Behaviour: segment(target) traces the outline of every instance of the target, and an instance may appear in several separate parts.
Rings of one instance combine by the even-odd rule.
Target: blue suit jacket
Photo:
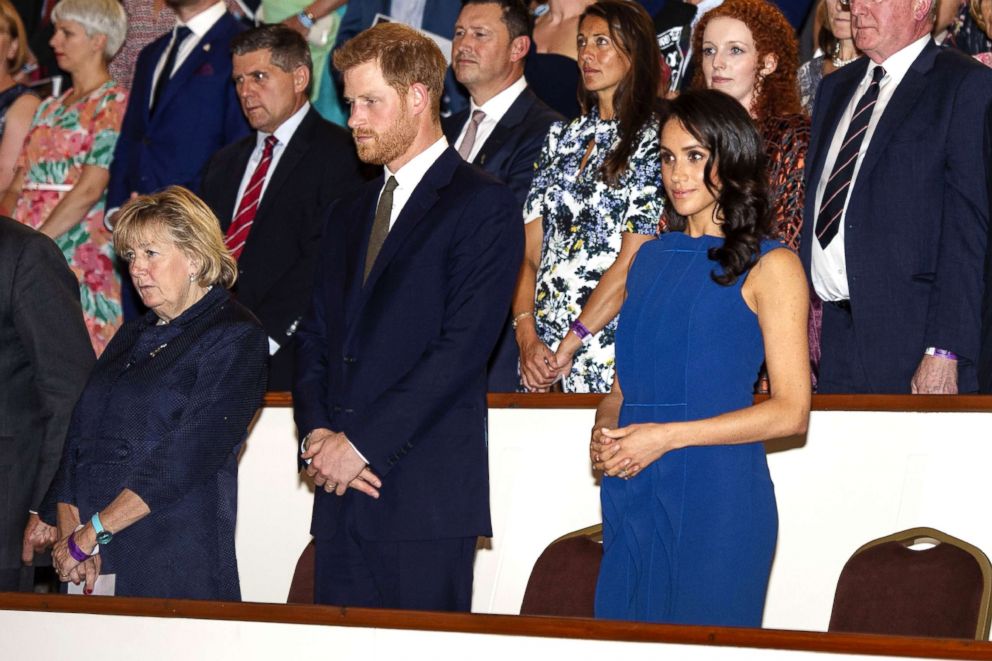
[[[109,209],[126,202],[132,191],[150,193],[177,183],[198,193],[201,173],[214,151],[250,133],[250,128],[243,116],[231,79],[232,66],[229,45],[232,38],[245,28],[232,16],[226,13],[214,25],[178,69],[164,92],[154,116],[149,114],[149,106],[155,67],[169,43],[172,33],[167,33],[144,48],[139,55],[129,102],[111,165],[107,204]]]
[[[927,346],[941,347],[959,354],[959,388],[963,393],[977,388],[974,365],[979,353],[983,269],[988,221],[987,157],[983,149],[992,92],[992,72],[974,60],[930,43],[913,63],[888,104],[876,128],[851,191],[845,219],[844,247],[857,344],[866,372],[865,392],[909,393],[911,378]],[[812,138],[806,163],[806,196],[801,254],[808,274],[816,216],[815,193],[837,123],[868,67],[867,57],[822,79],[812,122]]]
[[[344,507],[354,507],[359,531],[366,538],[384,540],[426,540],[491,534],[486,437],[486,363],[505,317],[523,252],[523,230],[515,200],[505,186],[469,165],[449,147],[427,172],[392,227],[365,285],[361,284],[369,234],[383,178],[366,185],[360,195],[334,203],[322,243],[312,305],[297,333],[297,372],[294,390],[295,418],[301,435],[320,427],[344,432],[383,481],[378,501],[350,489],[343,498],[316,491],[311,533],[320,539],[333,535]]]
[[[529,88],[525,88],[504,115],[483,144],[472,163],[507,184],[517,199],[520,218],[522,222],[522,211],[544,140],[551,124],[565,119],[541,101]],[[501,335],[489,363],[488,390],[492,392],[514,392],[519,390],[518,364],[519,352],[511,322],[509,306],[506,311],[507,317]],[[454,145],[469,115],[468,109],[443,120],[442,125],[450,144]]]

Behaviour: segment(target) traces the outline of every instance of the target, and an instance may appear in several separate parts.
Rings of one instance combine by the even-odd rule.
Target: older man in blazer
[[[456,22],[452,50],[452,66],[457,80],[467,88],[471,96],[470,109],[441,120],[445,135],[463,158],[509,185],[518,201],[521,211],[528,192],[542,145],[551,124],[565,119],[545,104],[530,90],[524,77],[524,64],[531,42],[532,18],[522,0],[467,0]],[[489,363],[488,388],[490,392],[512,392],[520,389],[518,370],[519,353],[508,308],[503,330]]]
[[[327,208],[333,199],[348,194],[365,181],[349,132],[322,119],[308,102],[313,70],[309,48],[301,35],[280,24],[263,26],[240,34],[232,40],[234,82],[242,108],[255,133],[217,152],[208,165],[203,176],[201,196],[219,217],[228,245],[238,262],[239,276],[235,288],[239,301],[257,315],[269,337],[271,355],[268,390],[283,391],[291,390],[296,329],[310,301],[318,246]]]
[[[491,535],[486,437],[486,365],[510,300],[523,250],[523,230],[516,203],[508,187],[466,163],[443,137],[439,114],[445,60],[435,44],[407,26],[387,22],[360,34],[334,55],[335,66],[343,72],[345,96],[353,107],[349,123],[362,161],[385,164],[385,173],[352,198],[334,203],[322,246],[312,306],[298,332],[297,376],[294,391],[295,416],[317,489],[311,525],[316,542],[315,593],[317,602],[393,608],[468,611],[471,603],[473,558],[477,535]]]
[[[930,38],[935,0],[851,0],[855,44],[868,56],[825,77],[818,94],[806,167],[806,207],[801,253],[817,295],[824,301],[819,391],[866,393],[952,393],[976,390],[984,259],[989,216],[988,155],[983,148],[992,96],[992,71],[957,52],[937,47]]]
[[[0,217],[0,402],[0,510],[5,513],[0,526],[0,592],[19,588],[22,562],[31,563],[34,553],[54,541],[54,528],[41,522],[37,513],[57,469],[71,413],[95,360],[80,308],[78,284],[59,249],[49,238],[10,219]]]

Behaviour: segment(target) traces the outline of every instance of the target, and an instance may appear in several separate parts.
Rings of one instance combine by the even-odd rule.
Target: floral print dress
[[[535,291],[535,322],[539,338],[553,351],[568,331],[606,270],[613,264],[619,254],[623,232],[655,235],[663,208],[657,122],[652,121],[640,130],[626,170],[615,188],[608,186],[600,172],[605,159],[618,143],[618,123],[613,120],[601,120],[595,108],[569,123],[559,122],[553,124],[546,138],[524,209],[525,222],[543,217],[543,244]],[[563,391],[605,393],[611,389],[614,372],[614,348],[617,319],[614,318],[575,354],[571,372],[562,379]],[[594,145],[584,169],[581,164],[591,141]]]
[[[34,228],[40,227],[69,189],[78,182],[85,165],[109,168],[126,106],[126,91],[109,81],[69,107],[62,102],[73,93],[71,89],[59,98],[50,97],[43,102],[37,111],[17,165],[24,173],[24,185],[13,214],[15,219]],[[103,225],[106,191],[92,207],[82,221],[57,238],[56,242],[79,281],[82,307],[87,328],[97,356],[101,353],[122,322],[120,280],[115,270],[111,234]]]

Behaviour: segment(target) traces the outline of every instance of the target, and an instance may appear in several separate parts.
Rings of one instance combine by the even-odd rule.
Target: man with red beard
[[[445,68],[444,56],[432,41],[400,23],[382,23],[360,34],[335,53],[334,66],[343,73],[345,97],[351,106],[350,124],[360,160],[385,166],[385,173],[355,196],[332,206],[321,250],[311,309],[299,327],[294,402],[297,427],[304,436],[302,458],[317,487],[311,530],[316,539],[315,598],[318,603],[409,609],[469,611],[471,603],[473,558],[477,535],[491,536],[486,437],[486,363],[500,331],[522,257],[523,235],[517,202],[506,186],[467,164],[443,137],[439,115]]]

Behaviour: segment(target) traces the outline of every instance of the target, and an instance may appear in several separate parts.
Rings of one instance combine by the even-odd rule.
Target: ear
[[[293,84],[294,92],[301,93],[305,91],[310,81],[310,72],[306,66],[300,65],[293,72]]]
[[[767,53],[762,59],[761,68],[758,72],[763,76],[767,76],[773,73],[777,69],[778,61],[777,55],[773,53]]]
[[[429,112],[431,107],[430,98],[430,94],[427,87],[423,83],[415,82],[410,87],[408,91],[407,99],[412,115],[419,115],[425,112]]]
[[[928,18],[933,4],[939,0],[918,0],[914,3],[913,10],[913,18],[918,21]]]
[[[95,52],[105,53],[106,49],[107,37],[105,34],[98,34],[91,39],[91,41]]]
[[[11,40],[11,42],[5,57],[6,61],[12,61],[17,55],[19,42],[16,38]]]
[[[525,35],[522,35],[512,40],[510,46],[510,62],[515,63],[521,60],[526,56],[530,49],[531,39]]]

